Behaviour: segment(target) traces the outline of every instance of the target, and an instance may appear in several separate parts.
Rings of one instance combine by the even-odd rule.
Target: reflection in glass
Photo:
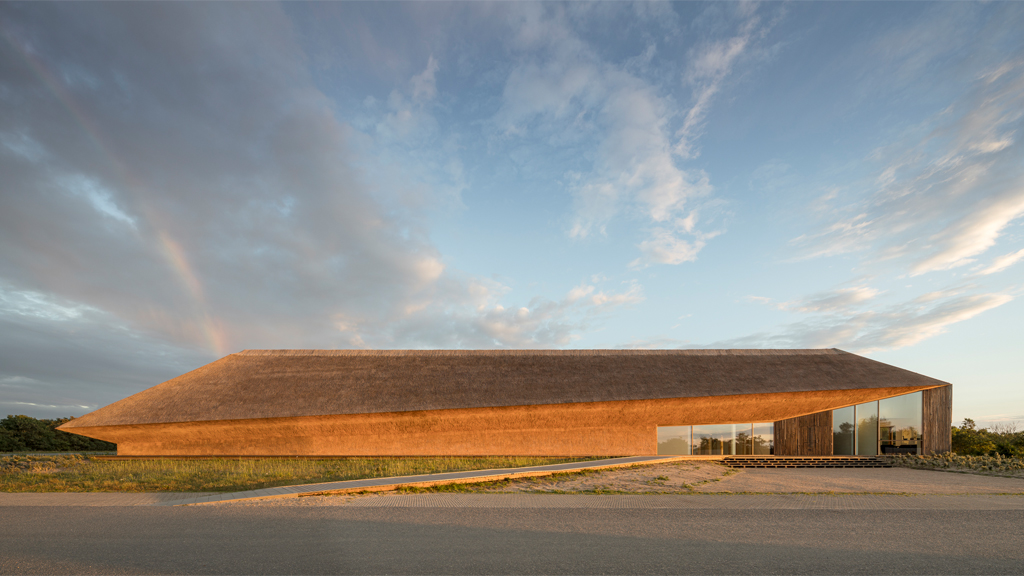
[[[849,407],[837,409],[833,411],[833,438],[834,436],[833,451],[834,455],[855,455],[854,422],[854,406]]]
[[[755,455],[768,455],[774,453],[774,427],[773,423],[754,423],[752,426],[752,449],[751,453]]]
[[[726,455],[733,454],[734,447],[733,442],[734,437],[733,428],[736,425],[727,424],[725,425],[706,425],[693,427],[693,454],[706,455]]]
[[[879,436],[882,453],[904,453],[915,454],[919,452],[921,424],[922,420],[922,392],[916,392],[911,394],[880,400],[878,408]]]
[[[693,426],[692,437],[693,446],[692,453],[696,455],[702,455],[721,454],[721,448],[720,441],[715,439],[714,430],[715,426]]]
[[[690,455],[691,437],[690,439],[691,426],[670,426],[668,427],[657,427],[658,449],[657,453],[660,455]]]
[[[662,452],[662,450],[675,450],[667,445],[663,448],[662,444],[668,442],[674,437],[679,437],[681,433],[669,432],[684,427],[658,427],[659,454],[725,455],[774,454],[774,423],[762,423],[756,424],[744,423],[742,424],[705,425],[686,427],[692,438],[689,452]]]
[[[857,405],[855,413],[856,421],[856,455],[877,455],[878,445],[878,402],[870,402],[863,404]]]
[[[735,450],[732,454],[743,455],[751,455],[751,424],[734,424],[734,441],[733,443]]]

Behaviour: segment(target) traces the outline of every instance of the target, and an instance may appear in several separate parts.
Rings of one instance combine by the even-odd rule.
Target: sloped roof
[[[889,387],[932,388],[947,383],[836,349],[796,350],[698,350],[359,350],[247,350],[226,357],[69,422],[67,428],[97,426],[409,411],[672,398]]]

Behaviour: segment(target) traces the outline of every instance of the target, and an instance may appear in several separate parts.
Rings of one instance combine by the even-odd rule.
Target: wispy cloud
[[[780,310],[792,311],[804,313],[831,313],[847,311],[863,304],[875,298],[880,292],[876,289],[866,286],[858,286],[817,293],[794,301],[774,302],[769,298],[756,296],[747,296],[748,301],[770,305]]]
[[[991,265],[978,272],[982,275],[988,275],[1000,272],[1010,267],[1019,261],[1024,257],[1024,249],[1000,256],[994,259]]]
[[[826,225],[821,231],[794,239],[795,244],[804,248],[809,258],[861,251],[868,259],[900,261],[911,276],[958,268],[971,263],[998,243],[1008,225],[1024,216],[1024,171],[1017,138],[1024,112],[1024,60],[1009,60],[979,73],[967,93],[945,110],[924,122],[908,140],[877,149],[873,159],[884,162],[875,179],[874,190],[866,197],[835,209],[843,216]]]
[[[417,347],[470,348],[544,348],[568,346],[597,322],[620,309],[632,307],[644,300],[642,286],[632,281],[621,291],[600,290],[594,284],[584,283],[575,287],[559,300],[534,297],[524,306],[507,306],[500,303],[509,289],[495,282],[473,281],[466,290],[457,284],[449,287],[457,293],[431,301],[388,323],[354,321],[347,326],[355,338],[369,346],[377,346],[389,342],[415,342]]]
[[[524,137],[531,129],[550,133],[553,125],[561,127],[563,138],[594,137],[598,142],[591,171],[570,173],[574,200],[574,215],[567,234],[576,239],[607,232],[608,222],[624,211],[642,215],[650,222],[649,238],[640,243],[641,256],[630,264],[634,268],[692,261],[715,232],[699,233],[700,203],[714,191],[707,173],[699,169],[683,169],[678,161],[695,156],[694,145],[716,92],[749,44],[767,32],[751,9],[740,10],[739,34],[724,40],[712,40],[694,47],[685,82],[694,86],[694,99],[674,137],[670,125],[679,123],[677,111],[657,84],[636,73],[635,59],[622,65],[602,60],[597,51],[577,35],[563,14],[530,5],[519,22],[524,63],[511,70],[504,88],[502,107],[494,121],[505,136]],[[649,59],[656,51],[651,44],[644,53]]]
[[[765,38],[774,23],[764,24],[758,14],[756,2],[737,5],[735,34],[729,37],[702,42],[690,50],[689,57],[690,63],[683,82],[692,87],[692,100],[681,127],[675,133],[677,140],[673,152],[685,159],[700,155],[697,142],[703,131],[707,115],[724,82],[743,55],[756,42]]]
[[[936,292],[898,304],[864,306],[878,294],[871,289],[857,288],[826,293],[794,304],[788,303],[775,306],[788,310],[809,314],[810,318],[784,326],[778,330],[715,343],[710,347],[753,347],[838,348],[860,353],[897,349],[914,345],[945,332],[953,325],[1010,302],[1013,298],[1010,294],[995,293],[965,294],[957,290]]]

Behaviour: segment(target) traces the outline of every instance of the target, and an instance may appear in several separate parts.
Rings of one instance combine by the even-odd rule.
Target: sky
[[[27,3],[0,3],[0,415],[79,416],[236,351],[261,348],[838,348],[954,383],[954,422],[1024,423],[1024,33],[1024,3],[835,2],[597,3]]]

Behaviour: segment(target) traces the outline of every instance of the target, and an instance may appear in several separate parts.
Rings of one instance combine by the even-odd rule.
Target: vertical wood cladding
[[[821,456],[832,455],[833,449],[833,424],[831,410],[807,415],[775,422],[775,454],[790,456]]]
[[[923,416],[922,427],[923,445],[923,454],[930,454],[951,451],[952,401],[952,386],[949,385],[922,391]]]

